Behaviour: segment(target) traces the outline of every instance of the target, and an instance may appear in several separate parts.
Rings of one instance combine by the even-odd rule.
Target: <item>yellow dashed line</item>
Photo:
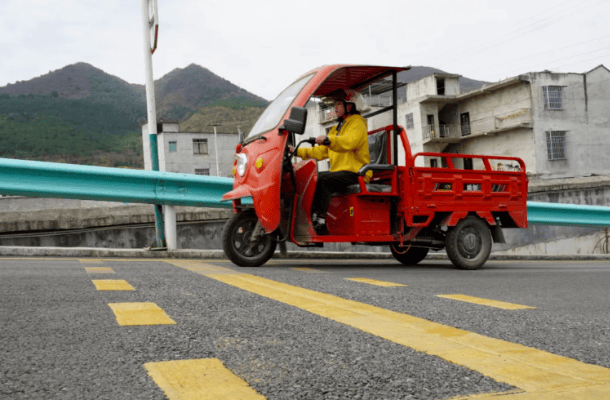
[[[80,263],[85,264],[102,264],[103,262],[103,260],[99,259],[79,259]]]
[[[242,379],[235,375],[223,365],[219,359],[200,359],[198,360],[187,360],[156,362],[145,363],[144,366],[155,383],[162,389],[170,400],[178,399],[183,400],[208,399],[225,399],[262,400],[266,398],[255,391]]]
[[[508,310],[533,309],[536,309],[536,307],[527,306],[499,301],[488,299],[458,294],[451,295],[437,295],[437,297],[446,298],[466,302],[488,306]]]
[[[84,267],[87,273],[103,273],[114,274],[114,272],[112,268],[106,267]]]
[[[116,317],[118,324],[123,326],[142,325],[152,325],[175,324],[175,322],[159,307],[154,303],[146,302],[140,303],[110,303],[109,305]]]
[[[366,278],[344,278],[347,280],[358,282],[365,283],[378,286],[387,287],[406,287],[407,285],[378,280]]]
[[[292,270],[305,272],[314,273],[325,273],[325,271],[318,270],[306,267],[293,267]]]
[[[206,276],[233,286],[310,312],[419,351],[434,355],[520,389],[528,393],[513,394],[513,396],[530,396],[533,392],[536,399],[577,399],[610,398],[610,369],[586,363],[533,348],[473,333],[408,315],[314,291],[230,270],[232,273],[216,274],[209,272],[200,272]],[[166,262],[185,268],[180,260]],[[533,397],[520,397],[528,399]]]
[[[96,287],[98,291],[131,291],[135,290],[127,281],[123,280],[91,280]]]

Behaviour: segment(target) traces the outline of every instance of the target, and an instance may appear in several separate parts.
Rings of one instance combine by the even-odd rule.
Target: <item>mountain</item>
[[[142,167],[141,124],[146,121],[145,86],[132,84],[85,63],[76,63],[36,78],[0,87],[0,157],[114,166]],[[176,69],[155,82],[158,118],[187,120],[203,107],[218,109],[222,115],[231,115],[230,120],[238,121],[231,131],[235,132],[239,124],[242,130],[255,121],[267,105],[267,101],[242,89],[202,67],[192,64],[183,69]],[[199,129],[197,122],[202,120],[198,117],[186,126],[192,129]],[[206,132],[212,128],[205,127]]]
[[[191,64],[184,69],[175,69],[155,82],[155,91],[157,99],[157,113],[166,118],[173,118],[184,120],[204,106],[223,106],[231,108],[233,106],[264,108],[268,104],[266,100],[247,91],[216,75],[207,69],[195,64]]]

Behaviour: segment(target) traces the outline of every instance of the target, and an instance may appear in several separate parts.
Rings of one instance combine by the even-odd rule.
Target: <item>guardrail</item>
[[[0,194],[38,197],[61,198],[171,205],[176,206],[191,206],[221,208],[232,208],[231,202],[221,202],[221,197],[233,187],[233,180],[228,178],[143,170],[135,170],[8,159],[0,159]],[[610,227],[610,207],[534,202],[527,202],[528,224],[584,226],[589,227]]]
[[[527,201],[528,223],[534,225],[561,225],[591,227],[610,227],[610,207],[553,203],[535,202]]]
[[[135,170],[20,160],[0,158],[0,194],[39,197],[62,198],[156,204],[179,206],[191,206],[225,208],[232,208],[231,202],[220,202],[222,195],[232,189],[233,179],[227,178],[144,170]]]

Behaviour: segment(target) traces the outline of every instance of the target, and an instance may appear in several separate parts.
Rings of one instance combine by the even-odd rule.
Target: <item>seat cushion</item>
[[[375,184],[368,183],[370,184],[366,184],[367,191],[372,192],[382,192],[389,193],[393,190],[391,185]],[[342,195],[360,193],[360,188],[359,184],[353,184],[348,186],[342,191],[333,193],[331,196],[338,196]]]

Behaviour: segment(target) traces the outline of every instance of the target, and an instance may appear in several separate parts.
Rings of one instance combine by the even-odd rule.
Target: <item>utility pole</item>
[[[156,107],[152,66],[152,55],[157,48],[158,30],[159,21],[158,14],[157,0],[141,0],[143,36],[143,43],[146,84],[147,114],[152,163],[152,169],[157,171],[161,170],[165,170],[165,161],[163,143],[161,143],[161,152],[158,147]],[[175,208],[167,206],[155,205],[156,235],[155,247],[159,249],[166,247],[166,238],[167,240],[167,248],[171,250],[176,249],[176,235]],[[162,155],[160,164],[159,152]]]
[[[214,124],[207,125],[209,126],[213,126],[214,130],[214,142],[215,152],[216,166],[217,174],[216,176],[220,177],[219,166],[219,162],[217,144],[217,132],[216,127],[218,126],[222,126],[222,124],[218,123]]]

